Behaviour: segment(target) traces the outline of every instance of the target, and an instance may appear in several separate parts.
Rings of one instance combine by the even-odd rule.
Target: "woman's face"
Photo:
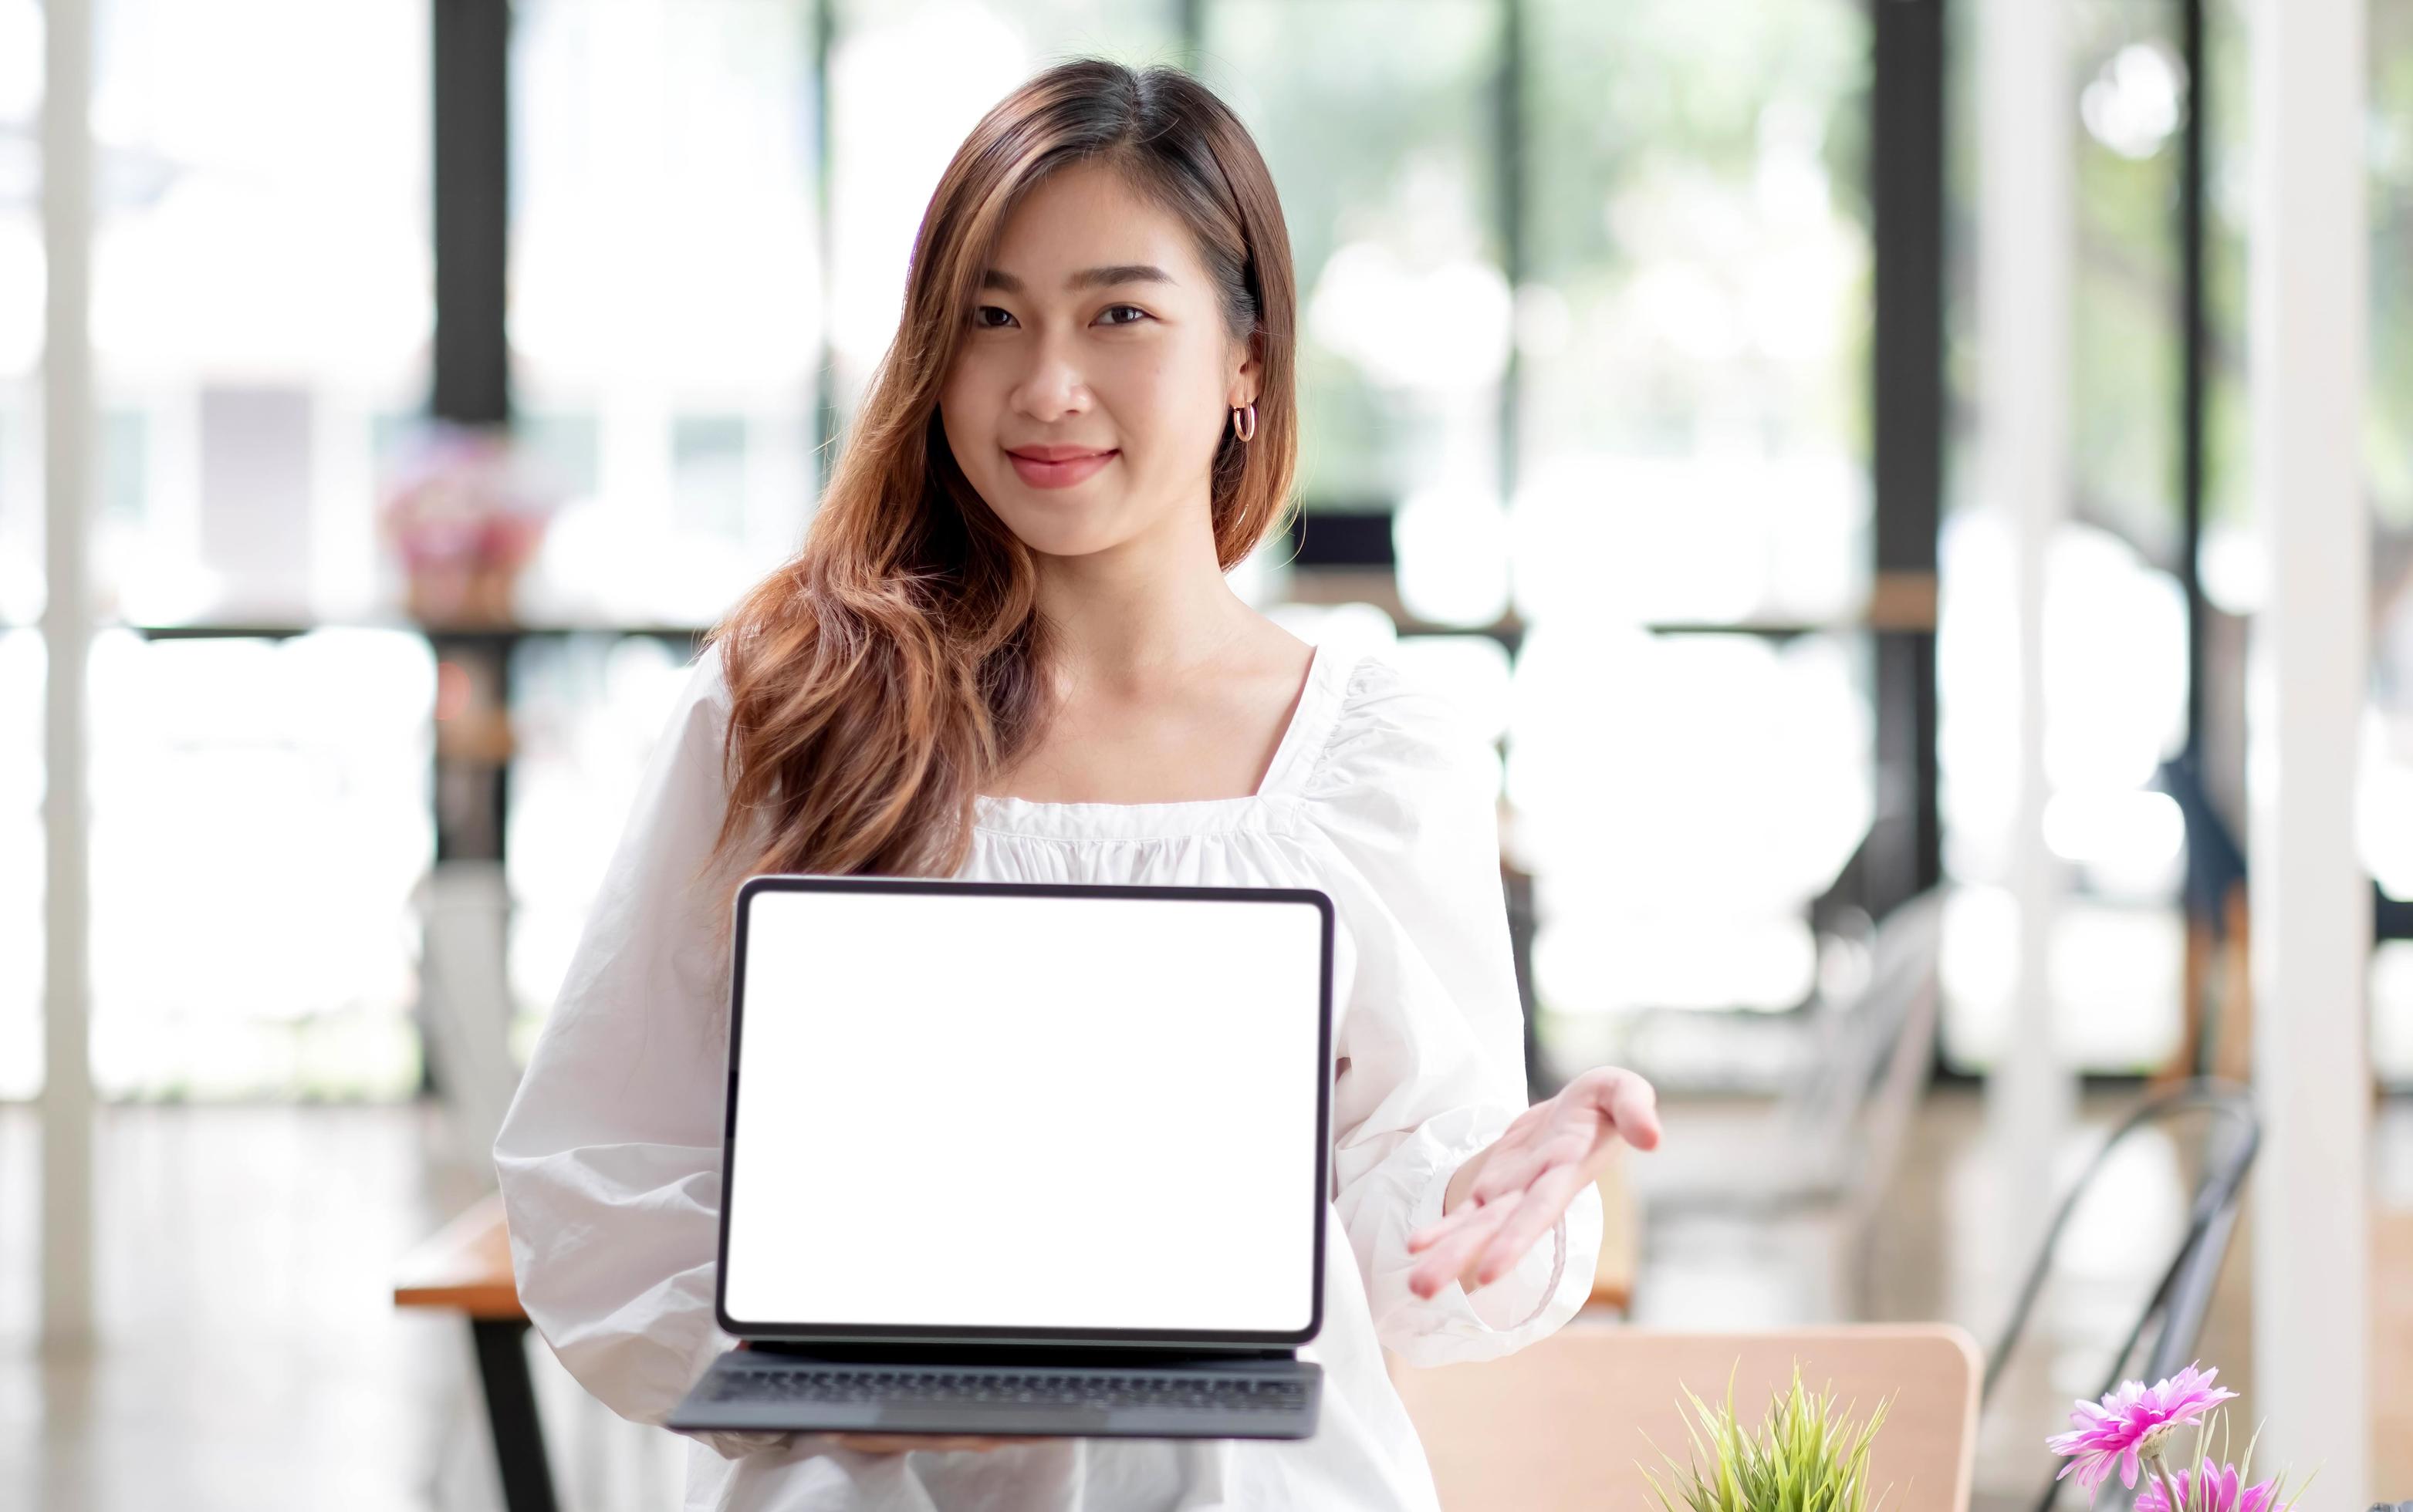
[[[1183,222],[1133,192],[1110,169],[1086,164],[1059,170],[1035,188],[1009,219],[982,282],[940,402],[945,435],[962,472],[999,518],[1033,550],[1058,555],[1082,555],[1119,544],[1207,506],[1209,468],[1233,408],[1255,399],[1256,365],[1226,332],[1221,303]]]

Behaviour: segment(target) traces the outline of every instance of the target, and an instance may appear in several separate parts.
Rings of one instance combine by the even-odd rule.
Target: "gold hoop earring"
[[[1244,444],[1252,439],[1256,430],[1255,406],[1251,404],[1233,409],[1233,427],[1236,437]]]

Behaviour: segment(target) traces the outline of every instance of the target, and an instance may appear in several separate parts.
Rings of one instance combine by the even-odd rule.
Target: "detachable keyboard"
[[[1310,1404],[1306,1383],[1295,1380],[1138,1375],[1088,1375],[1056,1373],[884,1371],[847,1367],[827,1369],[777,1369],[721,1378],[716,1385],[713,1401],[747,1398],[811,1402],[908,1402],[929,1405],[1004,1402],[1031,1405],[1112,1409],[1218,1409],[1245,1412],[1300,1413]]]
[[[719,1358],[669,1420],[672,1428],[1091,1436],[1304,1438],[1312,1434],[1320,1404],[1321,1367],[1293,1358],[1200,1360],[1149,1368],[894,1364],[807,1359],[764,1350],[731,1350]]]

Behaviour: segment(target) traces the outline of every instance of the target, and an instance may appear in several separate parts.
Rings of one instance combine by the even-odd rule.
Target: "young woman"
[[[1592,1182],[1620,1138],[1647,1150],[1659,1137],[1651,1089],[1631,1074],[1601,1067],[1529,1109],[1487,752],[1387,659],[1308,646],[1250,609],[1223,578],[1283,516],[1295,460],[1294,273],[1278,198],[1258,151],[1229,108],[1183,73],[1079,60],[1038,75],[979,123],[940,180],[915,242],[902,318],[801,551],[738,604],[692,668],[496,1149],[522,1299],[560,1360],[593,1393],[627,1418],[659,1423],[728,1340],[712,1314],[723,1105],[728,923],[734,882],[752,872],[806,872],[1113,883],[1320,887],[1338,905],[1332,1228],[1323,1334],[1305,1351],[1327,1372],[1319,1432],[1304,1443],[711,1434],[689,1454],[688,1506],[789,1509],[1430,1508],[1435,1492],[1381,1350],[1420,1366],[1501,1356],[1557,1329],[1587,1298],[1601,1221]]]

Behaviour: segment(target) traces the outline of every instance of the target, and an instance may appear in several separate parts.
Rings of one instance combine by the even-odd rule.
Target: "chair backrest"
[[[2236,1217],[2239,1196],[2258,1149],[2259,1123],[2246,1088],[2209,1079],[2197,1079],[2142,1103],[2110,1133],[2059,1203],[1988,1362],[1983,1394],[1991,1399],[2055,1262],[2060,1239],[2075,1211],[2115,1153],[2138,1132],[2197,1111],[2209,1115],[2200,1172],[2190,1200],[2187,1226],[2134,1329],[2109,1363],[2112,1373],[2105,1389],[2115,1387],[2154,1322],[2163,1326],[2142,1365],[2149,1380],[2168,1375],[2184,1363],[2201,1325]]]
[[[1873,1202],[1889,1181],[1933,1063],[1933,1042],[1940,993],[1939,966],[1944,893],[1933,888],[1898,904],[1874,929],[1868,981],[1850,1000],[1822,1011],[1819,1052],[1803,1081],[1781,1099],[1772,1115],[1789,1145],[1813,1152],[1847,1195]]]
[[[2150,1382],[2168,1378],[2190,1361],[2222,1269],[2238,1214],[2242,1189],[2259,1147],[2259,1123],[2245,1087],[2198,1078],[2141,1104],[2111,1133],[2061,1200],[1987,1364],[1980,1399],[1991,1403],[2055,1261],[2059,1241],[2074,1212],[2114,1154],[2138,1132],[2196,1112],[2208,1115],[2198,1178],[2190,1201],[2187,1226],[2129,1333],[2108,1357],[2101,1395],[2131,1377]],[[2036,1503],[2039,1512],[2050,1512],[2071,1489],[2055,1472]]]
[[[1682,1461],[1688,1453],[1682,1391],[1723,1404],[1730,1378],[1738,1414],[1754,1424],[1799,1363],[1807,1387],[1828,1390],[1862,1421],[1880,1401],[1891,1399],[1872,1451],[1873,1489],[1894,1488],[1883,1505],[1929,1512],[1966,1512],[1973,1476],[1979,1361],[1973,1341],[1959,1329],[1942,1325],[1855,1326],[1750,1334],[1667,1333],[1579,1321],[1500,1360],[1417,1370],[1394,1363],[1392,1373],[1433,1468],[1443,1512],[1656,1512],[1644,1468],[1667,1478],[1662,1449]]]

